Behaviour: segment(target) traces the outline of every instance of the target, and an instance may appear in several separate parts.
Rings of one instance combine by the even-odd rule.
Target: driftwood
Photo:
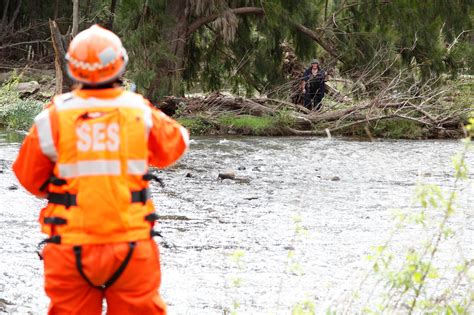
[[[352,102],[344,108],[334,110],[324,109],[317,112],[311,111],[299,105],[287,101],[270,98],[255,98],[249,99],[227,96],[218,93],[214,93],[206,97],[180,98],[167,98],[157,106],[169,114],[177,114],[184,117],[194,117],[198,116],[214,126],[218,125],[216,118],[225,115],[245,115],[278,117],[278,115],[288,115],[291,124],[275,126],[278,134],[311,136],[310,135],[324,136],[333,134],[346,134],[358,126],[362,127],[369,138],[373,138],[369,126],[373,125],[382,120],[409,121],[422,127],[426,132],[426,136],[441,137],[455,133],[461,134],[467,116],[471,109],[467,107],[460,109],[454,102],[448,103],[444,102],[443,95],[451,89],[440,90],[432,89],[427,86],[419,88],[415,93],[409,92],[401,93],[397,88],[399,82],[392,80],[387,86],[370,99],[356,103]]]

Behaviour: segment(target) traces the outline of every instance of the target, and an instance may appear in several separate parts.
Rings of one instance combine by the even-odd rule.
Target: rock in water
[[[331,181],[340,181],[341,180],[340,177],[336,176],[335,176],[331,178]]]
[[[10,190],[17,190],[18,188],[18,186],[16,185],[12,185],[7,188]]]
[[[235,172],[231,170],[227,170],[229,171],[222,172],[218,174],[218,179],[224,180],[225,179],[235,179]]]

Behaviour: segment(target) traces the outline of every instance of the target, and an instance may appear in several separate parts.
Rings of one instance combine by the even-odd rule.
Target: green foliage
[[[313,301],[311,301],[307,300],[307,301],[300,302],[298,303],[294,306],[291,314],[294,315],[315,315],[315,305]]]
[[[374,65],[382,72],[395,62],[395,67],[416,67],[420,72],[422,78],[427,79],[448,72],[455,74],[460,71],[465,72],[472,72],[472,53],[473,47],[468,30],[472,30],[472,24],[473,8],[468,1],[444,1],[440,0],[426,1],[393,1],[384,3],[375,0],[363,2],[346,10],[338,11],[339,5],[334,8],[338,14],[335,22],[347,20],[352,22],[346,23],[341,23],[335,35],[340,42],[338,46],[342,52],[342,58],[345,62],[342,71],[352,71],[356,68],[362,69],[380,55],[385,55]]]
[[[42,103],[31,99],[21,99],[16,89],[19,82],[19,76],[13,75],[11,79],[1,86],[0,91],[0,124],[5,126],[10,129],[17,130],[26,130],[31,126],[33,119],[42,109]]]
[[[403,233],[405,229],[413,229],[418,228],[427,233],[427,238],[412,242],[409,248],[405,249],[405,257],[395,256],[394,244],[389,240],[382,246],[378,246],[369,257],[372,262],[372,268],[374,273],[379,276],[378,282],[371,291],[377,291],[377,296],[382,298],[377,305],[365,307],[365,313],[390,313],[402,311],[411,314],[468,314],[472,308],[473,295],[469,289],[472,278],[471,274],[473,267],[471,261],[461,253],[456,257],[451,257],[450,262],[458,262],[455,268],[448,268],[438,269],[439,257],[445,242],[453,238],[463,231],[455,231],[450,226],[456,213],[456,205],[457,193],[461,181],[468,179],[468,172],[465,160],[467,152],[472,148],[471,140],[474,118],[466,128],[469,133],[463,152],[454,158],[454,187],[449,192],[436,185],[422,185],[417,188],[416,199],[419,206],[404,213],[398,212],[396,217],[397,223],[397,228],[394,233]]]
[[[453,83],[452,85],[457,87],[453,90],[452,97],[454,98],[455,108],[458,109],[467,109],[472,108],[472,104],[474,104],[474,77],[471,76],[467,79],[461,81],[457,83]]]
[[[203,118],[198,116],[199,117],[191,117],[193,118],[185,117],[179,117],[178,116],[177,121],[185,127],[193,135],[199,135],[208,134],[212,129],[213,131],[213,125],[209,123],[206,119]]]
[[[418,123],[414,121],[402,119],[398,120],[394,120],[381,120],[376,123],[372,126],[371,131],[375,137],[383,137],[393,139],[400,139],[405,138],[414,139],[418,139],[423,137],[424,133],[423,127]]]
[[[126,75],[135,81],[140,92],[146,92],[157,74],[155,69],[162,61],[174,58],[168,50],[161,31],[163,23],[171,18],[165,15],[165,1],[125,0],[120,2],[118,9],[116,20],[116,26],[118,33],[121,37],[128,52],[130,57],[129,70]],[[156,95],[164,95],[163,91],[158,91]]]
[[[454,78],[459,74],[472,74],[474,67],[474,47],[472,39],[474,8],[470,0],[394,1],[369,0],[365,1],[319,0],[290,1],[284,0],[240,0],[230,1],[178,0],[174,1],[156,0],[117,0],[116,12],[112,12],[110,0],[93,1],[80,1],[80,30],[96,23],[106,25],[113,21],[113,29],[122,39],[130,55],[130,63],[126,76],[136,81],[139,91],[154,99],[172,93],[181,94],[194,88],[210,91],[228,89],[237,94],[251,95],[279,90],[286,96],[288,91],[282,67],[284,58],[281,47],[284,42],[293,47],[300,61],[307,61],[315,57],[323,59],[323,67],[336,68],[351,77],[358,77],[370,68],[373,74],[382,74],[379,81],[394,75],[404,67],[425,80],[448,72]],[[0,37],[7,43],[0,53],[4,56],[21,61],[53,55],[51,45],[47,42],[50,35],[47,19],[56,19],[63,33],[71,26],[72,5],[70,0],[57,0],[55,6],[46,1],[22,1],[17,13],[16,6],[11,3],[5,13],[7,25],[12,18],[13,25],[8,25]],[[228,10],[249,7],[264,9],[264,13],[234,14]],[[210,19],[191,34],[185,34],[191,23],[216,15],[216,19]],[[21,42],[38,41],[38,44],[8,45],[17,42],[18,34],[22,34]],[[301,25],[317,34],[311,38],[296,27]],[[174,47],[176,42],[185,42],[182,48]],[[172,27],[177,24],[182,25],[180,31]]]
[[[228,7],[251,6],[262,6],[265,10],[265,19],[258,15],[239,16],[235,37],[230,41],[219,33],[212,25],[200,28],[190,39],[188,66],[183,74],[189,89],[199,83],[205,92],[225,89],[230,89],[238,95],[243,89],[248,97],[256,91],[262,93],[285,83],[282,67],[283,56],[281,46],[283,41],[291,41],[294,45],[298,54],[304,58],[311,58],[315,56],[317,48],[312,41],[295,31],[289,20],[304,23],[309,27],[315,25],[317,14],[320,8],[314,1],[301,1],[297,4],[286,1],[237,1]]]
[[[236,294],[239,288],[242,286],[243,282],[242,275],[245,271],[245,262],[244,264],[245,250],[237,249],[230,255],[230,259],[235,267],[237,267],[237,272],[230,276],[230,289]],[[234,297],[232,300],[232,305],[230,309],[226,309],[223,314],[237,315],[240,307],[240,303],[237,298]]]

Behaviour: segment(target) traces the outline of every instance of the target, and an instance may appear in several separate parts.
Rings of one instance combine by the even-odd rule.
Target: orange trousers
[[[122,315],[135,314],[166,314],[166,305],[158,294],[161,278],[159,255],[158,248],[153,240],[138,241],[127,266],[116,282],[106,289],[102,290],[90,286],[79,273],[77,267],[72,245],[63,245],[49,244],[43,249],[45,284],[45,290],[51,301],[48,313],[50,315],[74,314],[101,315],[103,299],[107,300],[107,314],[111,315],[118,314]],[[128,243],[110,243],[112,244],[84,245],[82,253],[82,264],[85,275],[96,285],[103,285],[117,269],[125,258],[129,249]]]

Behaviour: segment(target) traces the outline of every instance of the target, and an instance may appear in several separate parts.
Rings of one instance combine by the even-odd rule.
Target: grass
[[[209,121],[202,117],[196,116],[198,117],[179,117],[175,119],[181,124],[187,129],[188,129],[191,134],[196,135],[203,135],[207,134],[212,133],[213,130],[215,130],[214,126]]]
[[[269,134],[274,127],[274,118],[269,116],[265,116],[261,117],[246,115],[238,116],[232,116],[226,115],[218,118],[218,124],[228,130],[234,130],[240,133],[245,134],[260,135],[264,135]]]
[[[289,111],[282,110],[271,116],[236,115],[231,113],[227,113],[214,117],[205,117],[201,115],[193,116],[180,116],[174,118],[189,130],[191,134],[196,135],[234,134],[246,135],[265,136],[284,135],[283,128],[292,126],[294,120],[291,116]]]
[[[281,110],[272,116],[260,116],[244,115],[232,116],[227,114],[218,118],[217,121],[222,130],[227,131],[232,130],[237,133],[248,135],[266,136],[283,135],[286,133],[282,130],[286,127],[291,127],[294,123],[294,119],[288,110]]]

